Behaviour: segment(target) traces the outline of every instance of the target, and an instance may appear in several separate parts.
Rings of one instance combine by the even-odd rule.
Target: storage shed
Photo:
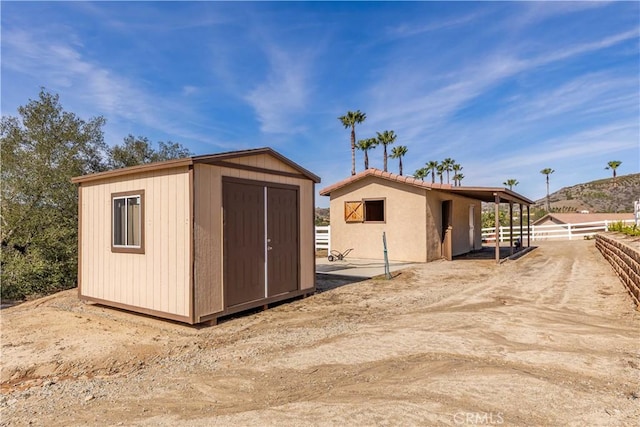
[[[315,292],[314,213],[314,184],[321,181],[318,177],[270,148],[256,149],[193,157],[120,169],[74,178],[73,182],[79,184],[79,245],[78,278],[79,297],[84,300],[192,324],[215,320],[224,315]]]
[[[331,246],[337,250],[353,249],[349,255],[356,258],[379,259],[383,253],[381,233],[386,232],[389,259],[396,261],[427,262],[442,258],[451,260],[453,256],[464,254],[482,248],[481,227],[481,202],[495,202],[498,206],[502,201],[527,207],[534,202],[506,188],[453,186],[428,182],[375,169],[368,169],[321,190],[319,195],[330,196]],[[499,257],[499,247],[495,252]]]

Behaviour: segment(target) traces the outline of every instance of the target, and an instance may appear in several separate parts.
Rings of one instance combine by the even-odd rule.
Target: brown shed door
[[[264,190],[262,186],[233,182],[223,182],[224,229],[224,297],[226,307],[263,298],[265,294],[264,282],[265,276],[265,265]]]
[[[292,188],[270,187],[262,183],[237,182],[236,180],[223,180],[224,237],[224,278],[225,306],[229,307],[297,290],[299,281],[298,190]]]
[[[298,289],[298,257],[299,251],[298,228],[298,199],[296,190],[281,188],[267,188],[267,228],[268,296],[273,296]]]

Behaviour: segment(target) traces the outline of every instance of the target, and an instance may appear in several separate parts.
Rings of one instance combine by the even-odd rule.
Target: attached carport
[[[513,207],[515,203],[519,206],[520,219],[519,228],[520,236],[524,236],[524,225],[522,221],[523,215],[523,207],[526,206],[527,218],[526,229],[527,243],[527,247],[530,247],[530,207],[534,202],[523,196],[511,190],[504,188],[476,187],[451,187],[448,191],[464,196],[480,200],[483,202],[495,204],[495,228],[496,232],[495,247],[495,258],[497,263],[500,263],[499,214],[499,208],[501,203],[509,203],[509,227],[510,255],[514,255],[513,236]]]

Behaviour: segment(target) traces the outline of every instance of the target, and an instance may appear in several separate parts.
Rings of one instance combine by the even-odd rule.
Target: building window
[[[144,191],[140,191],[112,194],[112,252],[140,253],[144,253]]]
[[[365,222],[385,222],[385,200],[364,200],[364,210]]]
[[[345,222],[350,223],[375,222],[385,222],[385,199],[380,199],[366,200],[359,201],[351,201],[345,202],[345,210],[344,214]]]

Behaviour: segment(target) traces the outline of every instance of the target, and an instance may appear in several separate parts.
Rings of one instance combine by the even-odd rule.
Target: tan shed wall
[[[259,155],[238,157],[225,160],[226,162],[261,168],[275,171],[300,174],[300,171],[267,154],[261,154]]]
[[[346,192],[344,187],[331,193],[330,209],[331,217],[331,248],[342,252],[353,247],[349,257],[371,259],[383,259],[383,251],[382,232],[386,232],[389,260],[425,262],[427,253],[426,246],[426,227],[425,190],[371,177],[368,177],[349,186]],[[345,223],[344,218],[344,202],[366,199],[380,199],[385,197],[385,223]]]
[[[190,316],[190,277],[191,267],[189,174],[188,165],[177,168],[160,170],[131,175],[114,177],[99,181],[83,183],[80,187],[81,197],[80,263],[79,270],[81,296],[157,312],[169,313],[176,316]],[[144,190],[145,254],[111,253],[111,193]]]
[[[300,255],[301,289],[312,289],[315,285],[314,220],[313,198],[314,194],[314,183],[310,180],[224,167],[196,164],[194,168],[195,232],[195,317],[197,322],[199,318],[223,311],[224,307],[223,282],[223,267],[222,176],[299,186],[300,219]],[[268,155],[239,157],[231,160],[235,163],[285,172],[298,172]]]

